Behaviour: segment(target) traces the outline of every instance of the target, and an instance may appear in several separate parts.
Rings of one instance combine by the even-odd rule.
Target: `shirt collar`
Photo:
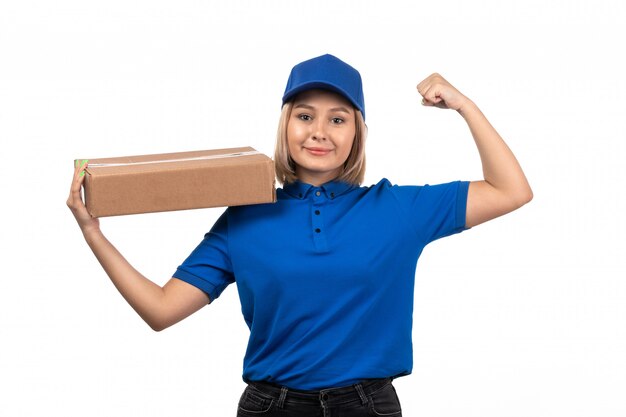
[[[357,187],[357,186],[343,181],[335,180],[326,183],[318,187],[300,181],[299,179],[294,182],[286,184],[283,188],[284,191],[291,196],[298,199],[306,199],[312,190],[319,189],[323,191],[328,198],[332,199],[341,195]]]

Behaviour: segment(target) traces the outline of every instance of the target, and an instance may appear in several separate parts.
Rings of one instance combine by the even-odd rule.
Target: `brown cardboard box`
[[[95,217],[225,206],[230,206],[276,202],[274,164],[270,158],[249,147],[236,148],[148,155],[94,159],[89,159],[84,185],[86,206],[90,214]]]

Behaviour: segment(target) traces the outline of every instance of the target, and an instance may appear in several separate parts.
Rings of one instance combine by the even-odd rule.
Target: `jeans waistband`
[[[319,405],[321,402],[330,405],[340,404],[357,400],[365,404],[368,402],[367,396],[379,390],[392,381],[392,378],[384,378],[382,379],[368,379],[350,386],[317,390],[301,390],[293,389],[275,384],[258,381],[247,381],[248,385],[265,394],[273,397],[278,401],[278,405],[281,409],[285,401],[301,403],[307,403]]]

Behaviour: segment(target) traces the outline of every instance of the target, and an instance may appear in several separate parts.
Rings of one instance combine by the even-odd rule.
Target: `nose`
[[[327,136],[326,125],[322,119],[318,118],[312,127],[312,139],[315,140],[323,141],[327,140]]]

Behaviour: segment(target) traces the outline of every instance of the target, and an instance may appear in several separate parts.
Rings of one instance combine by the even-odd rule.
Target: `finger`
[[[435,104],[435,108],[436,107],[443,109],[447,109],[449,108],[445,101],[441,100],[443,101],[439,101],[441,102]]]
[[[88,160],[75,160],[75,168],[74,175],[72,183],[72,190],[75,190],[77,186],[79,190],[81,185],[84,179],[84,174],[86,167],[87,169],[87,164]]]
[[[433,76],[428,76],[420,82],[417,86],[418,92],[423,95],[425,91],[427,91],[430,86],[431,82],[431,77]]]
[[[87,166],[88,161],[87,159],[79,160],[81,159],[76,159],[74,163],[75,167],[74,175],[80,175],[80,172],[84,171],[85,168],[86,170],[86,164]]]
[[[68,204],[78,199],[82,202],[82,199],[80,191],[84,180],[84,175],[88,160],[75,160],[75,169],[73,179],[70,190],[70,195],[68,199]]]
[[[433,100],[425,99],[422,100],[422,104],[425,106],[435,107],[443,109],[447,109],[449,107],[448,106],[444,100],[440,97],[435,97],[437,98],[431,99]]]
[[[427,94],[429,87],[428,85],[424,83],[424,81],[418,85],[418,90],[419,94],[423,97],[422,100],[422,104],[426,104],[427,100],[428,102]]]
[[[421,104],[427,106],[433,105],[432,104],[428,98],[427,96],[428,88],[426,88],[423,84],[420,90],[418,90],[419,92],[422,96]]]
[[[75,175],[72,182],[67,202],[68,206],[73,209],[77,208],[77,207],[82,200],[81,192],[80,192],[82,184],[82,179],[79,175]]]
[[[429,85],[424,91],[422,94],[427,103],[429,103],[433,105],[440,102],[441,100],[441,96],[440,98],[438,94],[438,90],[435,85],[434,87],[433,85]]]
[[[438,79],[443,78],[437,73],[432,73],[427,77],[419,83],[417,87],[420,92],[427,90],[428,88],[438,81]]]
[[[419,93],[423,96],[425,92],[426,91],[427,91],[430,85],[430,83],[429,78],[427,78],[425,79],[417,85],[417,89]]]
[[[416,87],[417,90],[419,94],[422,94],[424,89],[424,81],[423,81],[419,83]]]

